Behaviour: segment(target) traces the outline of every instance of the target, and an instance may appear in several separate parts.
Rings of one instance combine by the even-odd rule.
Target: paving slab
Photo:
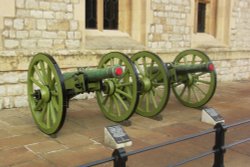
[[[39,131],[35,124],[28,108],[6,109],[0,111],[0,167],[10,166],[17,167],[70,167],[76,166],[96,160],[111,156],[113,150],[104,144],[104,127],[115,123],[105,118],[101,112],[95,99],[89,99],[87,100],[72,100],[68,109],[67,116],[64,126],[58,134],[56,138],[52,138]],[[172,93],[168,104],[158,118],[163,119],[153,119],[147,118],[134,114],[130,120],[131,126],[123,126],[133,142],[131,147],[126,148],[127,152],[168,141],[205,130],[213,128],[213,125],[206,124],[201,122],[201,110],[186,107],[180,104],[176,99]],[[210,134],[204,136],[180,143],[164,147],[154,150],[130,156],[127,162],[127,166],[132,167],[160,167],[170,165],[212,149],[214,145],[215,134]],[[250,81],[242,82],[227,82],[219,83],[215,95],[207,105],[216,109],[225,119],[226,124],[230,124],[242,120],[250,119],[250,111],[249,107],[250,97]],[[250,161],[250,142],[238,145],[227,150],[225,156],[225,167],[249,167]],[[226,143],[232,143],[250,137],[250,124],[229,129],[226,134]],[[213,164],[213,154],[181,166],[185,167],[211,167]],[[113,166],[113,162],[109,162],[98,166]]]

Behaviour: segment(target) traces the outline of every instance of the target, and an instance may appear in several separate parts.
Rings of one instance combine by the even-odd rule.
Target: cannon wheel
[[[141,89],[140,94],[141,94],[139,103],[137,107],[136,112],[140,115],[147,117],[151,117],[156,115],[158,114],[163,110],[167,103],[169,98],[170,92],[170,84],[168,75],[168,71],[165,65],[162,61],[156,54],[147,51],[143,51],[135,54],[131,59],[133,61],[137,68],[141,85]]]
[[[183,105],[194,108],[198,108],[206,104],[212,97],[213,96],[216,89],[216,73],[214,69],[212,72],[201,72],[185,74],[178,76],[178,82],[172,84],[172,89],[176,97]],[[204,53],[200,51],[196,50],[187,50],[178,54],[173,63],[176,65],[181,64],[199,64],[211,62],[211,61],[208,56]]]
[[[97,100],[101,110],[107,118],[111,120],[116,122],[120,122],[126,120],[130,118],[134,112],[138,103],[139,96],[138,91],[138,75],[136,71],[135,67],[130,59],[125,55],[121,53],[117,52],[112,52],[103,56],[99,63],[98,68],[105,68],[113,66],[118,65],[122,66],[123,72],[122,76],[118,78],[111,78],[105,79],[101,82],[105,85],[105,84],[109,85],[108,90],[110,91],[106,92],[107,90],[96,91]]]
[[[32,60],[29,66],[28,73],[28,81],[27,79],[28,84],[27,89],[28,87],[28,96],[29,106],[33,117],[40,130],[46,134],[51,135],[57,133],[61,128],[63,126],[66,115],[66,94],[64,84],[63,77],[59,68],[56,62],[50,55],[40,53],[35,55]]]

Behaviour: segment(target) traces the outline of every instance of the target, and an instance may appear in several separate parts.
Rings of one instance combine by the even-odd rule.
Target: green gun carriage
[[[33,118],[41,131],[49,135],[57,133],[63,125],[65,120],[67,107],[69,106],[69,100],[75,96],[82,93],[96,92],[96,96],[100,109],[107,118],[115,122],[121,122],[130,118],[135,111],[142,116],[151,117],[160,113],[164,108],[169,100],[170,92],[170,87],[172,87],[173,92],[179,101],[184,105],[190,107],[198,108],[204,105],[210,100],[214,93],[216,88],[216,74],[213,63],[205,53],[197,50],[186,50],[179,54],[172,63],[164,63],[156,54],[145,51],[134,54],[130,59],[124,54],[117,52],[112,52],[105,55],[101,59],[97,68],[92,69],[80,68],[76,71],[72,72],[67,72],[62,74],[60,69],[53,57],[49,55],[41,53],[34,56],[29,66],[28,73],[28,99]]]
[[[158,114],[163,110],[169,100],[170,92],[171,87],[172,90],[177,99],[185,106],[195,108],[199,108],[205,105],[212,97],[215,91],[216,87],[216,73],[215,68],[212,62],[207,55],[203,52],[197,50],[193,50],[189,49],[191,50],[186,50],[178,54],[172,63],[164,63],[156,54],[146,51],[139,52],[133,55],[131,58],[135,65],[139,74],[139,79],[141,87],[140,90],[140,99],[136,109],[137,113],[143,116],[150,117],[154,116]]]
[[[129,119],[135,110],[139,99],[138,88],[138,76],[134,65],[130,59],[124,54],[117,52],[113,52],[103,56],[99,63],[98,67],[94,69],[79,68],[76,72],[67,72],[62,74],[60,69],[53,57],[49,55],[41,53],[34,56],[29,66],[28,73],[28,99],[33,118],[41,131],[49,135],[57,133],[61,128],[64,123],[66,115],[66,110],[69,105],[69,100],[76,95],[87,92],[96,92],[96,97],[101,110],[107,118],[113,121],[118,122]]]

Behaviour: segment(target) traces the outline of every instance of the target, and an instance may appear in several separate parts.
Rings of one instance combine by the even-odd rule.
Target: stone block
[[[180,41],[179,43],[179,47],[183,48],[185,44],[185,42],[184,41]]]
[[[16,38],[25,39],[23,38],[28,38],[29,34],[28,31],[17,31],[16,34]]]
[[[16,51],[12,50],[5,50],[7,51],[2,51],[0,52],[2,55],[10,57],[11,55],[11,57],[16,56],[17,56]],[[10,64],[9,65],[8,63],[3,65],[0,67],[5,67],[6,64],[7,68]],[[3,83],[1,80],[0,83]]]
[[[188,16],[184,13],[182,13],[181,16],[182,19],[184,19]]]
[[[239,67],[246,66],[248,65],[248,61],[243,59],[239,60],[236,60],[236,66],[241,66]]]
[[[10,30],[9,33],[9,37],[12,38],[16,38],[16,31],[12,30]]]
[[[159,41],[159,47],[162,49],[166,48],[165,47],[165,42],[161,41],[160,43]]]
[[[38,40],[38,47],[41,48],[51,48],[52,46],[53,41],[50,39],[40,39],[42,40]]]
[[[64,19],[71,20],[74,18],[74,17],[73,13],[66,13]]]
[[[25,29],[28,30],[35,30],[36,28],[36,19],[32,19],[28,18],[29,19],[25,19]]]
[[[238,71],[243,72],[248,72],[249,68],[248,70],[248,66],[244,65],[245,66],[240,66],[239,68],[240,70]]]
[[[19,8],[24,8],[25,5],[24,0],[16,0],[16,7]]]
[[[66,47],[70,49],[76,49],[80,47],[80,40],[66,40]]]
[[[15,19],[14,22],[14,28],[18,30],[22,30],[24,27],[24,20],[22,19]]]
[[[45,38],[52,39],[53,38],[57,38],[57,33],[55,32],[45,31],[43,32],[42,33],[42,37]]]
[[[156,33],[163,33],[163,25],[156,25]]]
[[[30,31],[30,37],[32,38],[36,38],[41,37],[42,33],[41,31],[33,30],[34,31]]]
[[[16,13],[18,14],[15,14],[19,17],[26,17],[30,16],[30,14],[29,10],[19,9],[17,9]]]
[[[65,15],[65,13],[63,12],[56,12],[56,19],[64,19]]]
[[[4,26],[8,27],[12,27],[13,25],[13,20],[11,19],[6,18],[5,20],[4,18]]]
[[[67,12],[72,12],[73,10],[73,6],[74,5],[70,4],[68,5],[67,6]]]
[[[35,18],[43,18],[43,12],[39,10],[31,10],[30,15]]]
[[[65,3],[61,3],[53,2],[55,3],[51,3],[51,9],[54,11],[66,11],[67,7]]]
[[[153,34],[151,32],[148,36],[148,40],[152,41],[153,39]]]
[[[152,47],[153,49],[157,49],[158,47],[158,42],[152,42]]]
[[[18,81],[22,83],[23,82],[25,82],[26,84],[27,80],[27,72],[21,72],[18,76]]]
[[[25,3],[25,7],[29,9],[36,9],[40,6],[39,5],[37,0],[26,0]]]
[[[247,72],[241,72],[243,73],[238,73],[234,74],[234,80],[244,80],[249,79],[249,73]]]
[[[9,36],[9,31],[8,30],[4,30],[2,33],[2,36],[6,38],[10,37]]]
[[[80,31],[76,31],[74,34],[75,39],[81,39],[82,37],[82,35]]]
[[[28,106],[28,100],[27,96],[18,96],[14,98],[14,107],[24,107]]]
[[[19,41],[17,40],[4,40],[4,47],[7,49],[13,49],[18,48],[19,44]]]
[[[6,96],[6,89],[5,85],[0,85],[0,97]]]
[[[56,17],[55,12],[51,11],[44,11],[44,18],[49,19],[54,19]]]
[[[49,10],[50,8],[50,3],[48,2],[40,1],[39,4],[39,8],[43,10]]]
[[[70,30],[72,31],[73,30],[77,30],[78,28],[78,22],[76,21],[70,21]]]
[[[14,106],[13,97],[3,97],[3,108],[13,108]]]
[[[33,49],[36,48],[36,40],[30,39],[26,39],[28,40],[21,40],[21,47],[24,48],[30,49],[33,48]]]
[[[71,0],[71,3],[79,3],[79,0]]]
[[[23,90],[23,85],[19,84],[10,84],[12,85],[7,85],[7,96],[11,96],[16,95],[14,96],[23,95],[24,91]]]
[[[218,68],[217,71],[219,75],[226,75],[231,73],[230,68],[224,68],[226,67],[222,68]]]
[[[63,39],[57,39],[55,40],[54,40],[53,44],[53,48],[60,49],[61,49],[65,48],[65,44]]]
[[[222,68],[226,68],[231,67],[231,62],[229,61],[221,61],[220,67]]]
[[[69,22],[70,21],[64,20],[48,20],[47,23],[47,29],[53,31],[60,31],[58,30],[63,31],[68,31],[70,27]]]
[[[166,42],[166,48],[170,49],[171,47],[172,49],[172,43],[170,42]]]
[[[37,21],[37,25],[36,26],[38,30],[45,30],[47,28],[47,24],[45,19],[40,19],[38,20]]]
[[[66,31],[59,31],[57,34],[58,39],[59,38],[66,39],[67,38],[67,34]]]
[[[190,30],[192,30],[188,27],[185,27],[185,32],[186,34],[190,34]]]

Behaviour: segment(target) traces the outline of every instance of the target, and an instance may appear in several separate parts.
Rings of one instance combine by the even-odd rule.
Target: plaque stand
[[[108,146],[114,149],[122,148],[133,145],[132,144],[132,142],[127,134],[124,130],[121,125],[111,125],[113,126],[108,126],[104,128],[104,143]]]
[[[225,122],[223,117],[213,108],[207,107],[206,107],[202,109],[201,121],[206,123],[214,125],[218,123],[223,123]]]

